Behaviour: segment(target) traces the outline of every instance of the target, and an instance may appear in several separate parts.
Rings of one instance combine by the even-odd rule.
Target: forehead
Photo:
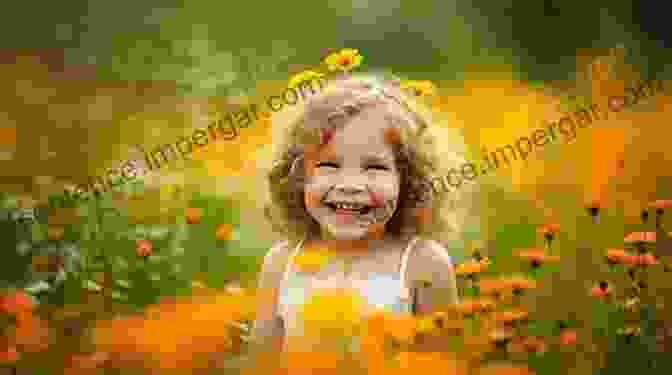
[[[395,126],[391,113],[380,106],[367,108],[356,114],[350,115],[338,129],[335,133],[333,138],[324,150],[326,154],[349,155],[368,155],[388,158],[392,158],[394,154],[392,146],[388,145],[385,140],[385,129]]]

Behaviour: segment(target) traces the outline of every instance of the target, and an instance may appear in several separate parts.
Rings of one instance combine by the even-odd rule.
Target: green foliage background
[[[651,40],[637,20],[636,2],[622,1],[428,1],[284,1],[129,1],[77,0],[59,2],[27,1],[4,3],[0,18],[0,32],[3,48],[64,50],[65,63],[94,64],[97,83],[135,81],[176,82],[183,95],[227,96],[253,92],[258,81],[284,79],[299,66],[314,64],[325,52],[344,47],[358,48],[373,66],[430,80],[459,81],[467,67],[510,64],[517,77],[543,86],[550,80],[571,79],[576,69],[577,49],[627,46],[627,60],[641,67],[643,78],[668,79],[670,51]],[[194,277],[216,288],[236,280],[251,281],[270,242],[256,237],[255,228],[241,225],[243,213],[238,203],[206,191],[192,196],[187,205],[205,210],[201,224],[186,225],[181,207],[165,215],[170,221],[137,224],[107,196],[99,202],[77,203],[80,221],[67,226],[64,240],[77,242],[86,263],[82,272],[67,279],[62,288],[50,294],[48,302],[59,305],[80,303],[82,288],[100,270],[112,272],[114,280],[127,280],[132,287],[114,286],[118,302],[138,310],[166,295],[190,294]],[[558,301],[571,301],[577,316],[593,316],[588,299],[575,296],[594,280],[609,275],[597,253],[605,248],[622,246],[622,235],[626,227],[617,206],[603,210],[604,223],[593,231],[577,196],[559,193],[546,198],[563,203],[562,271],[549,274],[555,295],[535,295],[538,314],[560,319],[567,310],[558,311]],[[40,161],[39,170],[14,163],[12,172],[3,173],[3,180],[27,179],[56,170],[60,175],[89,174],[116,159],[122,140],[140,138],[145,129],[120,129],[115,118],[97,125],[83,118],[83,132],[76,137],[54,126],[45,106],[27,103],[15,94],[2,102],[7,109],[24,108],[32,116],[19,121],[20,144],[35,144],[36,135],[66,138],[68,151],[72,144],[90,144],[87,157],[73,157],[73,163]],[[510,255],[512,249],[538,245],[536,226],[544,220],[524,197],[495,189],[485,192],[493,215],[500,212],[486,230],[489,253],[495,260],[492,273],[515,271],[522,265]],[[34,248],[51,244],[45,238],[46,221],[24,226],[8,219],[0,220],[1,245],[0,287],[24,287],[30,257],[14,251],[19,241],[29,241]],[[481,239],[480,231],[475,229],[447,247],[458,263],[467,258],[468,242]],[[155,256],[146,263],[134,256],[135,240],[149,237],[154,243]],[[214,240],[215,227],[223,222],[237,227],[236,239],[224,242]],[[662,197],[672,191],[672,180],[662,176],[655,186]],[[6,193],[4,209],[16,208],[13,193]],[[141,111],[130,103],[114,114]],[[59,93],[77,102],[80,94]],[[586,318],[585,325],[600,318]]]

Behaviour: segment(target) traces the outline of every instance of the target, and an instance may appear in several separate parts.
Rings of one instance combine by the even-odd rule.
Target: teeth
[[[359,210],[365,207],[365,205],[354,203],[335,203],[335,206],[339,209],[355,210]]]

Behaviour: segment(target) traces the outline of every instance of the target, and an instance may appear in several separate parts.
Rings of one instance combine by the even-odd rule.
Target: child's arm
[[[451,260],[445,248],[437,242],[432,240],[424,240],[419,242],[410,254],[407,267],[407,279],[410,287],[415,289],[416,297],[416,311],[417,315],[435,311],[439,308],[459,303],[455,271]]]
[[[410,255],[407,267],[407,274],[408,286],[414,289],[416,306],[414,314],[419,315],[445,310],[447,306],[459,304],[455,270],[445,248],[435,241],[427,240],[418,243]],[[436,332],[432,334],[423,334],[416,338],[415,351],[438,352],[446,350],[445,343],[445,338]]]
[[[284,241],[273,246],[264,258],[263,266],[258,278],[257,289],[257,300],[256,315],[252,333],[252,342],[256,350],[275,352],[280,352],[282,348],[284,336],[284,331],[282,321],[278,314],[278,293],[279,285],[282,279],[289,256],[290,249],[288,241]]]

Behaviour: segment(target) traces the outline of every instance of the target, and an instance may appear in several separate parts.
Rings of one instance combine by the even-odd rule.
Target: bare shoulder
[[[417,242],[409,257],[408,264],[408,276],[409,280],[418,281],[427,281],[433,283],[450,280],[454,275],[454,271],[452,259],[443,245],[435,240],[422,239]]]
[[[413,256],[417,261],[428,265],[426,266],[434,265],[433,267],[437,266],[443,268],[448,266],[452,267],[452,258],[444,246],[440,243],[438,241],[426,239],[420,239],[417,244]]]

